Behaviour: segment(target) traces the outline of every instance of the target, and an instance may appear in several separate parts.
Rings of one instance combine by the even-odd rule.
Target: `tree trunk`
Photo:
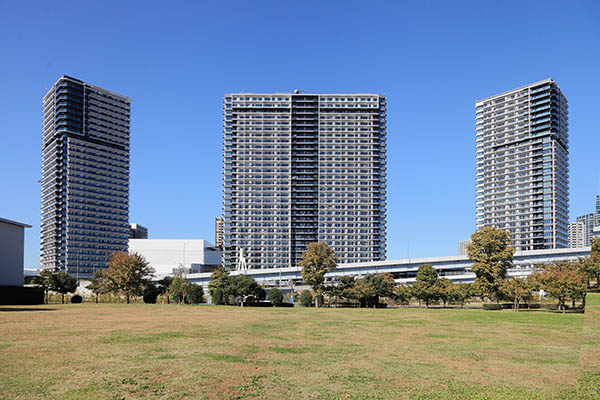
[[[572,299],[572,308],[575,309],[576,305],[576,301],[574,296]]]
[[[130,299],[128,294],[126,297],[126,303],[129,304],[130,304]]]
[[[61,293],[61,301],[63,305],[64,303],[64,295],[65,294]]]
[[[98,295],[97,293],[95,297],[96,303],[97,305],[99,302]]]
[[[582,306],[585,311],[586,301],[586,297],[587,293],[585,291],[582,296]]]

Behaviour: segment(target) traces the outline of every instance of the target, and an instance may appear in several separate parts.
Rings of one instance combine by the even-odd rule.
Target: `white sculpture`
[[[248,268],[248,261],[244,253],[244,249],[240,247],[239,250],[238,258],[237,267],[236,266],[237,271],[246,272]]]

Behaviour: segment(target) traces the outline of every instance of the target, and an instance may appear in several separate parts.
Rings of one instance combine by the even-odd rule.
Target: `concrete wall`
[[[0,286],[22,286],[24,282],[24,227],[10,223],[0,221]]]

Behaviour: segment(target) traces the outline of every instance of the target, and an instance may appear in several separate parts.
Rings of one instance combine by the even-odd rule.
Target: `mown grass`
[[[143,399],[347,399],[548,399],[599,398],[600,376],[600,294],[589,295],[586,314],[563,314],[545,311],[524,312],[447,309],[278,309],[134,304],[130,305],[106,304],[54,305],[34,308],[16,307],[20,312],[0,312],[0,398],[5,399]]]

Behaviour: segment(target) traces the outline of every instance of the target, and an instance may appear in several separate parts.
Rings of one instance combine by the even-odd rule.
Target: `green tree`
[[[412,293],[411,289],[407,285],[400,283],[395,289],[394,293],[394,297],[396,302],[401,305],[405,305],[409,304],[412,297]]]
[[[315,292],[315,307],[318,308],[319,304],[318,298],[322,293],[324,285],[325,274],[332,271],[336,268],[337,261],[337,257],[329,246],[323,242],[315,242],[309,244],[306,250],[303,254],[299,264],[302,269],[302,275],[303,281],[310,285]]]
[[[186,301],[190,304],[200,304],[204,302],[204,292],[203,287],[199,285],[188,281],[185,293],[186,293]]]
[[[96,270],[90,279],[89,278],[90,284],[86,288],[94,293],[95,297],[96,305],[99,301],[99,295],[104,294],[109,292],[109,287],[108,282],[103,273],[102,270]]]
[[[107,282],[107,288],[109,292],[117,294],[123,294],[126,298],[127,304],[131,303],[129,298],[143,295],[145,287],[154,273],[154,269],[149,264],[143,256],[137,253],[118,252],[112,253],[107,268],[103,270],[103,274]]]
[[[77,289],[77,282],[76,278],[69,274],[65,272],[59,272],[52,275],[50,282],[50,289],[61,294],[61,301],[64,305],[64,295],[68,293],[74,293]]]
[[[534,271],[532,277],[548,295],[558,300],[558,307],[564,314],[566,307],[566,300],[576,298],[584,298],[587,287],[587,275],[579,269],[576,262],[563,261],[550,264],[543,266],[543,271]]]
[[[590,255],[589,257],[585,257],[580,260],[580,268],[587,274],[588,278],[588,286],[590,286],[589,283],[590,278],[595,279],[597,287],[600,287],[600,237],[594,237],[592,243]]]
[[[464,308],[464,303],[474,296],[474,289],[472,283],[459,283],[455,285],[454,301],[461,305],[461,308]]]
[[[427,309],[430,303],[438,299],[439,293],[437,283],[437,271],[429,264],[422,264],[419,268],[416,278],[416,280],[412,287],[412,290],[414,297],[424,302],[425,302]]]
[[[155,304],[157,300],[157,298],[160,292],[158,288],[154,283],[150,282],[148,282],[148,283],[144,289],[143,295],[143,299],[144,303],[149,304]]]
[[[446,308],[446,305],[454,301],[456,296],[456,289],[455,284],[450,281],[450,280],[446,278],[442,278],[437,280],[436,284],[437,288],[438,297],[443,303],[443,307]]]
[[[48,302],[48,292],[50,288],[52,280],[52,277],[54,273],[51,269],[43,269],[38,276],[35,277],[33,282],[38,285],[42,286],[43,289],[45,294],[45,299],[46,305]]]
[[[157,289],[158,287],[159,295],[166,295],[167,300],[167,304],[170,304],[170,296],[168,293],[168,289],[173,279],[174,278],[170,276],[166,276],[157,282],[158,284]]]
[[[214,300],[216,289],[224,290],[228,283],[230,277],[229,272],[225,270],[223,266],[220,266],[213,271],[211,275],[211,279],[208,285],[210,295]]]
[[[507,300],[513,302],[513,311],[518,312],[520,302],[524,301],[533,289],[533,285],[528,279],[524,278],[513,278],[509,279],[506,279],[500,284],[499,289],[499,293],[502,298]]]
[[[310,291],[308,290],[303,290],[300,295],[299,298],[300,305],[304,307],[309,307],[311,306],[313,301],[313,297]]]
[[[180,269],[172,279],[167,290],[167,293],[177,304],[184,303],[186,298],[186,290],[188,287],[188,283],[187,279],[183,277],[183,273]]]
[[[358,279],[356,280],[354,286],[348,290],[347,295],[349,298],[354,299],[358,301],[360,307],[374,307],[378,304],[377,288],[372,280],[366,278]]]
[[[280,306],[283,302],[283,295],[280,289],[276,288],[272,288],[269,292],[269,299],[271,303],[275,306]]]
[[[241,274],[243,275],[237,275],[229,277],[228,284],[224,290],[224,296],[228,303],[232,305],[238,304],[243,307],[245,302],[262,300],[265,295],[265,291],[254,279],[249,276]]]
[[[469,258],[474,261],[472,269],[476,276],[474,284],[481,296],[483,300],[487,299],[491,300],[498,291],[499,286],[506,277],[508,268],[512,265],[512,258],[514,253],[514,249],[511,245],[510,234],[505,230],[487,226],[477,231],[471,235],[471,242],[467,248]]]

